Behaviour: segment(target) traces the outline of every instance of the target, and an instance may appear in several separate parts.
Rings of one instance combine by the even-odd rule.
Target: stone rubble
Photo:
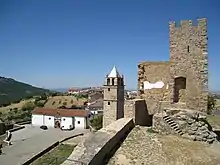
[[[213,132],[211,127],[206,120],[206,116],[202,114],[188,110],[185,111],[181,110],[177,111],[169,110],[166,112],[169,116],[178,126],[180,130],[184,133],[184,137],[187,137],[195,141],[201,141],[209,143],[217,142],[217,135]],[[173,131],[171,130],[169,131],[170,128],[168,124],[164,124],[164,122],[158,121],[155,122],[158,124],[154,124],[154,128],[155,130],[159,130],[159,132],[165,133],[165,131],[171,133],[172,135]],[[163,120],[162,116],[161,118],[154,118],[157,120]],[[155,115],[158,116],[158,114]]]

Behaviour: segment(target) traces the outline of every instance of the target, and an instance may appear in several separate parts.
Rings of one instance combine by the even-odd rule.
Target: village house
[[[88,118],[89,112],[86,110],[81,110],[73,109],[75,110],[69,109],[55,109],[41,108],[37,108],[32,111],[32,126],[40,126],[44,125],[48,127],[52,127],[59,128],[63,130],[80,129],[84,129],[88,128]]]

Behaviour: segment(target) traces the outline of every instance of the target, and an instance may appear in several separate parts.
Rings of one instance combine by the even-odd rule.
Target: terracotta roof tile
[[[56,116],[71,117],[75,116],[80,117],[84,117],[88,116],[88,111],[86,110],[70,109],[58,109],[42,108],[37,108],[33,110],[32,113],[33,114],[39,114],[51,116]]]

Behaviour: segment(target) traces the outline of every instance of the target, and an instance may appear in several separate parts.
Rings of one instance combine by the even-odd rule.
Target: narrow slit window
[[[187,51],[189,54],[189,46],[187,46]]]

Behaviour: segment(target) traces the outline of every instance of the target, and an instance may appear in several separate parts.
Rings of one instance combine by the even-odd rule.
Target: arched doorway
[[[185,91],[186,87],[186,78],[184,77],[177,77],[176,79],[175,77],[174,90],[174,95],[173,102],[176,103],[181,102],[185,102],[185,95],[186,89]]]

